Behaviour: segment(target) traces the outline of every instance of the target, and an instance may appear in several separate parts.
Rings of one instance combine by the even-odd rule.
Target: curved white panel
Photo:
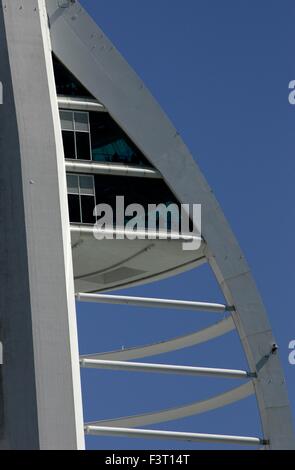
[[[139,426],[153,425],[156,424],[180,419],[210,411],[233,403],[248,397],[254,393],[253,383],[250,381],[241,386],[209,399],[197,402],[187,405],[181,407],[173,408],[158,412],[119,418],[120,419],[103,420],[89,423],[87,424],[93,426],[126,427],[135,428]]]
[[[129,287],[143,283],[152,282],[159,279],[175,275],[186,270],[191,269],[205,263],[206,259],[204,255],[204,245],[197,251],[182,251],[182,240],[156,240],[138,239],[134,240],[124,239],[116,239],[114,233],[114,239],[108,239],[98,240],[94,238],[92,226],[71,225],[71,232],[75,285],[76,292],[97,292]]]
[[[200,331],[191,334],[178,337],[170,340],[157,343],[136,348],[131,348],[110,352],[86,355],[81,356],[81,358],[125,361],[133,359],[138,359],[166,353],[197,345],[218,337],[227,333],[235,329],[234,323],[231,317],[228,318]]]

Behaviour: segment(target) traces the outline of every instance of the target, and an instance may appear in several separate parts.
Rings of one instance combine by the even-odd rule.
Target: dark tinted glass
[[[115,215],[116,200],[116,196],[124,196],[125,207],[130,204],[134,203],[141,204],[145,209],[147,214],[148,204],[164,204],[167,206],[172,203],[179,205],[174,195],[167,186],[164,181],[155,179],[154,180],[143,178],[126,177],[102,175],[96,175],[95,180],[96,196],[97,204],[103,203],[108,204],[113,208]],[[125,223],[129,220],[126,217]],[[170,228],[170,223],[168,223],[168,228]]]
[[[77,195],[70,195],[72,194],[68,195],[69,212],[70,222],[77,223],[81,223],[80,207],[79,196]]]
[[[93,215],[93,213],[95,206],[95,201],[94,197],[90,196],[81,196],[82,216],[82,222],[85,223],[93,224],[95,223],[95,219]]]
[[[53,57],[53,62],[57,94],[60,95],[79,97],[93,98],[91,94],[87,90],[75,77],[54,55]]]
[[[64,148],[65,158],[70,159],[75,159],[75,137],[74,132],[70,131],[62,131],[63,142]]]
[[[77,157],[78,159],[87,160],[91,160],[90,143],[89,134],[86,132],[76,132],[76,139],[77,153]]]
[[[108,113],[104,113],[90,112],[90,123],[92,147],[92,159],[95,161],[99,161],[115,163],[123,163],[144,166],[152,166],[145,157],[124,132],[111,117]]]

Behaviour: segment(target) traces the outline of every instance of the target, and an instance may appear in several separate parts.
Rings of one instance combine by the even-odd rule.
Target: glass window
[[[70,222],[77,223],[81,223],[81,215],[80,200],[79,195],[68,194],[69,213],[70,221]]]
[[[53,57],[53,61],[55,80],[57,92],[58,95],[71,96],[75,97],[79,97],[94,98],[88,91],[76,78],[54,55]]]
[[[76,152],[77,150],[76,157],[77,159],[86,160],[91,160],[90,139],[89,133],[83,132],[75,132],[76,144]]]
[[[60,110],[61,128],[62,128],[65,153],[65,158],[70,159],[90,160],[102,162],[117,163],[127,164],[141,166],[152,166],[139,149],[133,143],[120,127],[116,123],[108,113],[102,112],[85,112],[64,110]]]
[[[88,196],[82,195],[81,198],[81,205],[82,219],[82,223],[89,224],[94,224],[96,220],[94,216],[93,215],[94,208],[95,206],[94,201],[94,197],[92,196]]]
[[[74,113],[75,129],[77,131],[82,131],[90,133],[89,132],[89,117],[88,113],[84,112],[76,112]]]
[[[85,175],[85,176],[80,175],[79,178],[80,194],[85,195],[95,195],[94,180],[93,176]]]
[[[93,224],[95,223],[95,217],[93,216],[93,212],[96,205],[95,189],[94,180],[94,176],[90,175],[85,175],[67,174],[67,178],[68,198],[70,222],[72,223]]]
[[[74,130],[73,114],[71,111],[67,111],[64,110],[60,111],[61,127],[64,130]]]
[[[76,112],[64,110],[60,110],[60,117],[64,148],[65,158],[70,159],[91,160],[90,126],[89,125],[89,113],[85,112]]]
[[[75,159],[76,157],[75,137],[75,136],[74,132],[70,131],[62,131],[63,144],[65,157],[67,159]]]
[[[114,163],[121,163],[138,165],[143,166],[152,166],[142,153],[133,143],[121,128],[117,124],[108,113],[98,112],[89,112],[91,134],[92,158],[95,161],[100,161]]]
[[[159,179],[139,178],[124,176],[125,177],[109,175],[95,175],[95,188],[97,203],[109,204],[113,209],[114,214],[116,214],[116,196],[124,196],[125,207],[130,204],[136,203],[143,206],[147,216],[150,203],[156,205],[163,204],[168,207],[171,204],[176,204],[179,208],[179,203],[164,181]],[[171,219],[168,215],[168,229],[171,229]],[[124,223],[126,224],[131,217],[125,217]],[[156,212],[157,217],[157,226],[159,226],[159,219],[158,212]],[[148,217],[146,217],[146,227],[148,227]]]
[[[67,174],[67,183],[68,193],[71,194],[79,194],[79,180],[77,175],[71,174]]]
[[[180,207],[179,203],[164,181],[159,179],[139,178],[125,176],[101,175],[92,175],[67,173],[67,181],[70,221],[71,223],[90,224],[94,224],[96,220],[93,214],[96,204],[109,204],[113,209],[114,216],[116,213],[116,196],[124,196],[125,209],[128,204],[141,204],[145,210],[145,226],[148,228],[149,219],[152,215],[156,220],[156,228],[162,227],[163,220],[159,219],[163,216],[164,220],[167,220],[168,230],[177,229],[173,223],[172,227],[172,214],[168,212],[168,219],[166,209],[170,204],[174,204],[173,214],[180,212]],[[149,204],[158,206],[162,205],[161,210],[149,207]],[[124,225],[129,221],[132,216],[126,216],[124,220]],[[180,230],[179,224],[180,220],[177,218],[178,229]],[[189,230],[193,229],[192,223]]]

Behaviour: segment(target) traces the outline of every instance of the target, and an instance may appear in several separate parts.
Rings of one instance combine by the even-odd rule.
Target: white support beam
[[[52,48],[55,54],[89,91],[97,99],[102,101],[112,116],[149,160],[161,173],[166,182],[181,203],[200,203],[202,207],[202,235],[206,244],[206,255],[228,304],[235,306],[235,323],[250,367],[254,370],[263,356],[269,354],[270,345],[275,342],[265,310],[248,265],[217,200],[176,129],[166,117],[161,108],[122,56],[77,1],[61,13],[55,0],[47,0],[49,23],[51,27]],[[270,449],[295,449],[292,417],[283,373],[278,355],[273,355],[267,366],[261,369],[255,387],[264,434],[270,439]]]
[[[262,446],[267,445],[266,441],[260,438],[256,437],[211,434],[195,433],[152,430],[125,428],[108,427],[98,426],[85,426],[85,433],[89,435],[94,435],[118,437],[162,439],[168,439],[192,442],[202,442],[215,443],[230,444],[250,446]]]
[[[0,108],[0,155],[1,193],[0,216],[1,223],[0,240],[0,290],[1,306],[0,311],[1,339],[5,354],[4,363],[1,367],[0,390],[0,448],[15,450],[39,449],[44,450],[76,450],[85,448],[76,316],[74,297],[73,272],[64,157],[52,61],[52,48],[49,35],[47,13],[44,0],[7,1],[0,0],[0,70],[5,96]]]
[[[78,301],[85,302],[107,303],[112,304],[123,304],[135,306],[155,308],[168,308],[185,310],[221,313],[234,310],[234,307],[225,305],[224,304],[203,302],[187,301],[165,299],[153,298],[146,298],[127,296],[113,295],[99,294],[77,293],[76,298]]]
[[[223,369],[200,367],[184,366],[160,364],[140,363],[117,361],[98,360],[89,358],[84,357],[80,359],[80,363],[81,367],[87,368],[106,369],[128,371],[134,372],[161,373],[196,376],[212,376],[236,379],[247,379],[250,377],[256,377],[256,374],[242,370]]]

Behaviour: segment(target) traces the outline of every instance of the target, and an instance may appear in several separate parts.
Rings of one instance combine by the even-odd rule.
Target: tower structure
[[[84,434],[154,437],[251,445],[275,449],[294,448],[292,421],[285,383],[274,339],[264,307],[243,254],[212,192],[181,138],[139,78],[76,0],[0,0],[0,67],[3,86],[3,103],[0,107],[0,174],[2,191],[0,214],[2,223],[0,257],[1,299],[0,328],[4,362],[1,368],[1,395],[0,444],[2,448],[84,449]],[[83,422],[79,366],[139,371],[234,377],[246,380],[246,384],[204,402],[161,412],[109,421]],[[74,294],[81,301],[122,303],[221,312],[230,314],[216,325],[194,334],[162,343],[129,350],[79,357]],[[172,236],[167,240],[145,238],[133,240],[125,238],[99,241],[93,236],[94,208],[100,200],[114,207],[118,195],[124,195],[128,203],[197,204],[202,204],[202,237],[198,251],[183,250],[183,243],[193,239],[183,233],[177,240]],[[264,436],[253,437],[164,432],[142,429],[148,425],[208,411],[244,398],[252,393],[256,394]],[[104,292],[161,279],[203,264],[209,263],[224,295],[224,304],[113,296]],[[162,366],[129,361],[204,342],[236,328],[250,365],[247,371],[198,367]],[[124,230],[125,219],[113,229],[115,233]]]

